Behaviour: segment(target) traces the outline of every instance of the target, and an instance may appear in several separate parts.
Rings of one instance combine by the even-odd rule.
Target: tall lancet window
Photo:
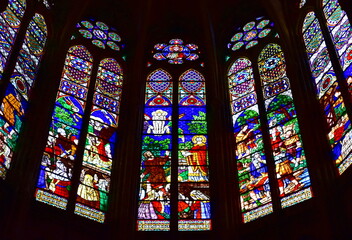
[[[154,49],[162,51],[153,55],[156,60],[167,60],[171,64],[175,64],[173,68],[182,67],[181,74],[173,74],[160,68],[153,71],[147,76],[145,97],[144,120],[142,138],[141,167],[139,201],[138,206],[137,227],[138,231],[205,231],[211,229],[210,195],[209,182],[208,142],[206,112],[205,79],[201,72],[193,68],[185,68],[189,63],[183,63],[188,60],[193,61],[199,57],[195,52],[199,47],[194,44],[183,45],[182,39],[173,39],[167,44],[156,44]],[[173,225],[178,227],[173,230]]]
[[[261,38],[270,38],[274,42],[279,42],[277,34],[274,29],[274,25],[270,20],[260,18],[248,23],[235,34],[228,47],[237,53],[242,46],[246,46],[240,54],[245,56],[248,48],[253,48],[252,52],[256,53],[259,59],[254,63],[246,57],[235,57],[228,72],[228,79],[230,98],[230,103],[234,129],[235,148],[243,223],[246,223],[267,215],[280,208],[285,208],[306,200],[312,197],[310,180],[298,122],[290,86],[290,81],[287,75],[284,55],[279,44],[273,43],[265,45],[260,43]],[[273,198],[280,200],[280,206],[273,206]],[[259,70],[259,76],[255,76],[255,67]],[[278,186],[274,191],[271,186]]]
[[[313,79],[316,87],[316,94],[326,119],[327,127],[327,135],[332,151],[333,159],[340,175],[352,164],[351,146],[352,137],[351,124],[343,98],[341,92],[347,90],[340,86],[337,80],[336,72],[332,65],[329,52],[325,42],[324,37],[317,18],[314,12],[309,12],[306,16],[303,25],[302,31]],[[349,56],[346,50],[349,45],[350,37],[346,40],[346,36],[343,41],[337,36],[347,34],[351,31],[350,27],[346,27],[347,30],[339,30],[340,33],[336,33],[337,28],[331,32],[334,36],[333,40],[335,44],[337,52],[340,57],[341,65],[345,71],[345,77],[349,76],[350,67]],[[336,19],[343,15],[341,9],[338,7],[335,12]],[[349,26],[347,17],[343,17],[346,25]],[[327,12],[327,5],[324,10]],[[333,22],[331,18],[328,22]],[[345,50],[340,52],[340,48]]]
[[[42,156],[40,172],[35,196],[37,200],[62,209],[74,209],[74,213],[101,223],[105,222],[108,205],[111,172],[116,145],[117,129],[122,89],[123,72],[119,63],[113,58],[104,58],[95,62],[89,50],[84,45],[75,45],[68,50],[59,88],[56,99],[46,146]],[[110,28],[102,22],[84,21],[77,25],[79,29],[81,23],[103,27],[107,32]],[[115,54],[116,49],[112,49]],[[71,197],[73,193],[75,197]]]
[[[13,70],[3,98],[1,103],[0,110],[0,177],[5,178],[6,174],[10,167],[13,154],[16,147],[18,137],[22,128],[22,124],[29,105],[31,91],[35,81],[37,72],[39,68],[47,38],[47,28],[44,17],[41,14],[35,13],[28,25],[24,40]],[[3,29],[1,30],[11,32],[15,35],[15,29],[10,30]],[[20,5],[16,5],[19,12],[23,11]],[[1,48],[1,54],[5,55],[5,49]],[[10,35],[5,39],[9,40],[11,39]],[[0,61],[6,59],[0,57]],[[13,0],[9,2],[13,5]],[[13,21],[16,16],[12,16]]]
[[[331,38],[334,44],[338,57],[340,61],[340,65],[344,74],[344,76],[347,80],[349,86],[349,90],[352,95],[352,32],[352,28],[346,12],[342,9],[337,0],[323,0],[323,9],[326,20],[326,24],[330,33]]]
[[[21,25],[22,18],[24,15],[26,7],[26,0],[9,0],[7,7],[0,15],[0,81],[6,66],[7,61],[12,49],[12,47],[16,39],[17,34]]]

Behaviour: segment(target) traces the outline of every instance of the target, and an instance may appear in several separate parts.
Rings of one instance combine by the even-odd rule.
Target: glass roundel
[[[91,20],[86,20],[79,22],[76,26],[76,27],[81,36],[87,39],[91,39],[93,44],[98,47],[104,49],[109,48],[115,51],[119,51],[121,49],[122,45],[120,44],[121,40],[121,37],[116,33],[114,29],[110,27],[106,24],[104,22]]]
[[[236,51],[242,48],[243,47],[246,49],[250,48],[258,44],[258,40],[262,38],[264,38],[271,35],[275,36],[276,33],[273,28],[274,27],[274,23],[268,19],[264,19],[264,17],[259,17],[261,18],[258,18],[254,21],[249,22],[242,27],[238,28],[237,33],[236,33],[232,36],[231,41],[228,45],[228,48],[233,50],[231,51]]]
[[[184,45],[183,40],[179,39],[171,39],[168,44],[163,43],[159,43],[154,46],[154,49],[160,51],[160,52],[155,53],[153,57],[157,60],[167,60],[171,64],[181,64],[185,61],[183,60],[193,61],[199,58],[199,54],[193,52],[199,48],[196,44],[188,44]]]

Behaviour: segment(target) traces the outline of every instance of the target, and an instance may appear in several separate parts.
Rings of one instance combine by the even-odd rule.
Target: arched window
[[[278,36],[273,28],[274,24],[270,21],[261,17],[248,23],[235,34],[228,47],[237,52],[243,45],[245,49],[240,53],[246,56],[246,49],[256,46],[256,50],[251,50],[258,55],[257,63],[253,63],[246,57],[235,58],[228,72],[229,89],[236,147],[236,160],[240,192],[241,208],[243,215],[243,222],[249,222],[272,213],[275,209],[288,207],[312,197],[311,185],[298,123],[289,81],[286,71],[286,65],[284,55],[278,43],[260,44],[260,39],[265,37],[277,43]],[[274,198],[279,199],[282,205],[275,207],[272,203]],[[255,76],[255,68],[258,68],[259,76]],[[278,191],[270,189],[274,186],[278,187]]]
[[[0,13],[0,29],[1,27],[0,34],[0,80],[2,77],[7,61],[12,49],[12,47],[16,39],[17,34],[21,24],[22,18],[25,12],[26,4],[26,0],[9,0],[8,5],[4,12]]]
[[[150,73],[147,78],[145,98],[144,119],[142,138],[142,147],[140,185],[137,222],[137,231],[164,231],[177,230],[170,228],[170,222],[177,222],[179,231],[202,231],[211,229],[210,199],[207,142],[206,100],[205,95],[205,80],[202,74],[195,69],[188,69],[180,75],[174,75],[174,79],[166,70],[159,68]],[[163,50],[153,56],[158,60],[167,60],[171,64],[183,64],[186,59],[192,61],[198,59],[198,55],[190,52],[199,48],[194,44],[183,45],[182,39],[172,39],[169,44],[155,44],[155,50]]]
[[[335,70],[332,65],[329,52],[325,42],[324,37],[317,18],[314,12],[309,12],[306,16],[302,27],[303,37],[315,86],[316,86],[316,94],[325,116],[328,131],[327,134],[329,143],[332,149],[333,160],[337,167],[340,175],[352,164],[351,147],[350,149],[352,136],[350,119],[348,115],[341,91],[345,91],[338,83]],[[347,50],[349,38],[342,40],[337,37],[336,29],[332,31],[337,52],[340,55],[341,65],[345,71],[345,76],[349,76],[350,67],[349,66]],[[341,9],[337,8],[335,12],[336,19],[343,15]],[[338,31],[343,35],[351,30],[348,26],[346,31]],[[345,50],[343,52],[339,51],[340,46]],[[328,13],[326,4],[325,11]],[[344,18],[345,23],[349,21]],[[328,22],[333,22],[331,18]],[[336,1],[331,1],[336,4]]]
[[[69,204],[75,204],[74,213],[101,223],[105,223],[109,195],[111,171],[116,144],[116,136],[122,89],[123,72],[119,63],[113,58],[104,58],[98,64],[94,63],[92,55],[84,45],[77,45],[70,48],[66,56],[65,63],[57,96],[46,146],[42,158],[36,193],[37,200],[65,210]],[[108,31],[109,27],[103,22],[83,21],[77,25],[79,34],[82,23],[92,26],[98,26]],[[71,194],[76,194],[75,202],[71,201]],[[96,71],[94,65],[98,65]],[[102,47],[91,42],[98,47]],[[80,168],[79,172],[75,169]]]
[[[0,162],[0,176],[4,178],[10,166],[14,149],[15,149],[24,118],[26,112],[28,108],[30,93],[33,86],[43,53],[47,37],[47,29],[45,21],[42,15],[36,13],[28,25],[24,41],[21,49],[17,58],[16,64],[12,74],[0,107],[0,138],[2,150],[4,153]]]
[[[352,46],[352,30],[350,22],[346,13],[339,4],[337,0],[323,0],[323,9],[326,20],[326,24],[330,33],[330,36],[334,44],[336,52],[340,61],[340,65],[344,74],[344,76],[347,80],[349,87],[350,93],[352,93]]]

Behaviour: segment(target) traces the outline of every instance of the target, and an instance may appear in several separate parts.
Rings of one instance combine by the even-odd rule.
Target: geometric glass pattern
[[[196,44],[189,44],[183,45],[183,41],[180,39],[172,39],[169,41],[169,45],[164,43],[159,43],[154,46],[155,50],[159,50],[162,52],[158,53],[155,53],[153,57],[157,60],[164,60],[168,59],[168,63],[173,64],[182,64],[184,60],[194,61],[195,60],[199,58],[199,54],[193,53],[191,53],[199,48]]]
[[[345,104],[341,94],[340,87],[338,84],[336,75],[332,65],[328,51],[318,20],[313,12],[309,12],[306,16],[303,24],[302,31],[310,66],[316,89],[316,94],[322,110],[323,110],[328,128],[327,137],[332,150],[332,157],[340,175],[352,164],[352,156],[351,152],[352,140],[351,122],[348,116]],[[335,16],[336,20],[340,19],[342,13],[340,8],[333,4],[331,5],[325,5],[325,12],[328,7],[336,7]],[[345,50],[347,47],[343,40],[334,40],[337,47],[341,42],[341,45]],[[333,18],[327,21],[332,24]],[[335,0],[330,3],[337,3]],[[345,69],[349,69],[348,65]],[[345,55],[343,52],[341,56]]]
[[[231,38],[231,43],[228,43],[227,47],[233,51],[236,51],[243,47],[246,49],[250,48],[258,44],[259,40],[264,38],[266,37],[273,36],[277,35],[274,29],[274,24],[272,21],[268,20],[263,17],[259,17],[254,21],[252,21],[248,23],[243,27],[239,27],[236,34]]]
[[[88,89],[91,75],[93,58],[87,49],[84,46],[78,45],[70,48],[67,53],[58,93],[56,99],[46,146],[42,157],[39,178],[37,183],[36,198],[37,200],[62,209],[66,209],[67,204],[70,192],[73,169],[76,158],[77,147],[79,143],[82,127]]]
[[[308,199],[312,197],[312,193],[310,187],[311,184],[309,175],[298,122],[289,82],[286,72],[286,67],[284,55],[279,44],[268,44],[261,52],[258,59],[259,72],[262,84],[262,89],[265,101],[265,105],[270,135],[272,154],[274,158],[277,177],[282,208],[288,207]]]
[[[82,22],[76,24],[76,28],[77,28],[80,35],[87,39],[91,39],[92,44],[93,44],[98,47],[104,49],[105,49],[107,45],[111,50],[119,51],[122,46],[120,45],[121,39],[121,37],[116,33],[116,29],[112,28],[108,26],[104,23],[99,21],[97,21],[91,19],[91,20],[87,21],[89,20],[80,21]]]
[[[92,107],[89,119],[88,131],[85,143],[85,147],[83,159],[83,166],[81,170],[80,181],[78,188],[75,213],[100,222],[104,222],[108,204],[108,196],[110,184],[110,179],[112,163],[112,157],[114,156],[120,101],[122,89],[122,70],[118,63],[113,59],[109,58],[101,61],[99,66]]]
[[[12,74],[0,107],[0,152],[4,153],[0,157],[0,177],[5,178],[7,170],[9,169],[11,160],[24,119],[29,103],[30,93],[35,81],[37,71],[39,67],[47,37],[47,30],[44,18],[39,14],[35,14],[31,21],[29,22],[22,47],[17,58],[14,70]]]
[[[238,58],[231,66],[228,75],[228,79],[231,111],[232,115],[234,135],[236,146],[235,152],[239,186],[241,207],[243,222],[246,223],[267,215],[273,212],[271,193],[269,184],[268,171],[262,133],[262,121],[259,113],[259,109],[255,89],[255,83],[252,64],[247,58]]]
[[[340,65],[344,73],[344,76],[347,81],[350,93],[352,94],[352,28],[346,12],[342,10],[337,0],[324,0],[323,3],[324,6],[323,9],[326,20],[326,24],[327,26],[337,54],[340,61]]]
[[[0,13],[0,79],[1,81],[4,70],[6,66],[7,60],[11,52],[12,47],[16,38],[17,33],[20,27],[21,21],[25,11],[26,5],[26,0],[9,0],[7,7],[4,12]]]

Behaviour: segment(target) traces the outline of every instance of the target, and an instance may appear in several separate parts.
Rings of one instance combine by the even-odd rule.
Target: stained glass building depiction
[[[254,240],[351,239],[352,209],[349,203],[352,197],[352,127],[352,59],[352,7],[349,0],[321,0],[213,1],[209,0],[149,1],[102,0],[98,1],[40,0],[5,0],[0,2],[0,239],[54,239],[140,239],[209,240],[217,239]]]

